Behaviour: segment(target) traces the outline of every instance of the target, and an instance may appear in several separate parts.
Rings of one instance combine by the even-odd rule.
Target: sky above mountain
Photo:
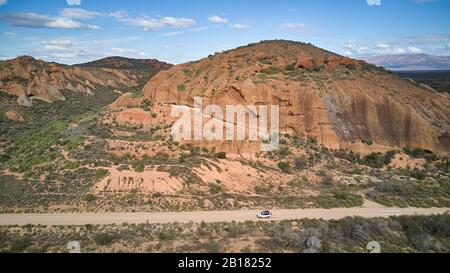
[[[116,55],[137,58],[154,58],[176,64],[201,58],[210,54],[261,40],[284,39],[307,42],[337,53],[353,57],[393,54],[410,54],[423,53],[435,55],[450,55],[450,0],[289,0],[283,1],[249,0],[245,1],[229,0],[225,1],[187,0],[154,0],[150,1],[132,0],[48,0],[44,1],[28,0],[0,0],[0,59],[7,59],[22,55],[30,55],[44,60],[71,64],[89,61],[107,56]]]

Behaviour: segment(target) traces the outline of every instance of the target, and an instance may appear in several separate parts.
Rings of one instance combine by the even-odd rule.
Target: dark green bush
[[[84,199],[89,203],[94,202],[96,200],[96,196],[92,194],[86,194]]]
[[[132,168],[137,172],[143,172],[145,168],[145,165],[143,161],[141,160],[137,160],[132,163]]]
[[[102,169],[98,169],[97,171],[96,169],[95,176],[95,177],[97,180],[102,178],[109,174],[108,170]]]
[[[11,248],[11,252],[16,253],[24,252],[31,244],[30,240],[25,238],[20,238],[22,239],[17,239],[13,241]]]
[[[290,170],[290,164],[287,162],[278,162],[278,164],[277,165],[280,170],[286,173],[288,173]]]
[[[97,245],[104,246],[110,245],[114,240],[115,239],[114,236],[111,235],[106,233],[102,233],[98,234],[95,234],[93,237],[93,239]]]
[[[226,159],[227,157],[226,158],[226,153],[224,152],[220,152],[216,154],[216,157],[220,159]]]
[[[299,170],[301,170],[305,169],[308,165],[308,164],[307,160],[305,156],[300,156],[302,157],[296,157],[294,160],[294,167]]]

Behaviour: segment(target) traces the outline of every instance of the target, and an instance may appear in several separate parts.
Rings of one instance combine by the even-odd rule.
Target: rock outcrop
[[[450,94],[439,93],[414,84],[367,63],[340,56],[307,44],[287,41],[266,41],[214,55],[196,62],[186,63],[161,72],[149,81],[143,90],[142,98],[133,99],[126,94],[115,103],[116,108],[123,102],[128,106],[137,105],[147,102],[169,105],[174,104],[192,106],[194,97],[199,96],[203,97],[203,104],[231,105],[280,105],[280,124],[282,132],[293,134],[304,137],[314,137],[321,143],[331,148],[350,148],[359,147],[363,141],[390,148],[400,148],[407,145],[434,151],[450,151]]]
[[[4,92],[18,97],[18,103],[24,106],[32,106],[33,99],[39,99],[49,103],[66,100],[62,91],[78,92],[90,95],[94,95],[95,91],[103,88],[122,89],[136,88],[142,80],[148,80],[147,75],[152,75],[162,69],[167,69],[170,65],[163,63],[159,64],[156,60],[139,60],[139,73],[131,70],[132,67],[127,66],[127,70],[116,69],[114,64],[100,62],[102,61],[95,62],[95,66],[91,67],[87,64],[76,66],[69,66],[52,63],[48,63],[41,60],[37,60],[29,56],[23,56],[11,60],[2,62],[0,66],[0,92]]]

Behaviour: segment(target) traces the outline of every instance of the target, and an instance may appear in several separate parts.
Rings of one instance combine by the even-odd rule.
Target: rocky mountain
[[[386,55],[369,57],[361,58],[368,62],[385,68],[389,70],[402,70],[406,71],[415,70],[450,70],[450,56],[436,56],[424,54],[406,54],[402,55]]]
[[[178,65],[160,73],[149,81],[142,91],[142,97],[134,98],[128,94],[121,96],[111,107],[135,106],[150,103],[168,107],[173,104],[193,106],[193,97],[198,96],[203,97],[203,105],[217,104],[223,107],[228,104],[255,105],[263,104],[280,106],[280,124],[282,132],[303,137],[315,138],[319,142],[331,148],[349,148],[353,150],[367,150],[369,145],[374,149],[387,150],[396,147],[412,146],[434,151],[450,151],[450,96],[394,75],[367,63],[340,56],[308,44],[288,41],[264,41],[211,56],[195,62]],[[236,151],[233,147],[218,145],[227,152]]]
[[[170,65],[153,60],[133,60],[115,57],[77,66],[70,66],[54,63],[50,63],[35,59],[29,56],[23,56],[0,63],[0,92],[4,92],[18,97],[17,101],[20,105],[31,106],[36,99],[51,103],[57,101],[65,101],[65,97],[62,91],[76,92],[90,95],[94,95],[95,91],[99,91],[107,88],[118,93],[130,91],[133,88],[139,88],[140,83],[147,80],[162,69],[167,69]],[[140,70],[136,71],[136,67]]]
[[[152,69],[156,71],[164,70],[169,68],[173,66],[173,65],[153,59],[136,59],[128,58],[117,56],[108,57],[90,62],[85,63],[76,65],[76,66],[83,67],[111,68],[116,69],[125,69],[129,70],[138,69]]]
[[[67,99],[49,104],[38,100],[29,109],[16,104],[14,95],[0,94],[0,213],[46,212],[85,212],[230,210],[262,208],[312,208],[363,207],[369,201],[387,206],[450,207],[448,152],[449,148],[450,94],[436,92],[431,88],[397,76],[373,65],[340,56],[308,44],[288,41],[265,41],[210,56],[198,61],[182,64],[160,72],[147,83],[140,94],[131,86],[131,92],[119,96],[111,86],[94,85],[95,97],[76,91],[62,90]],[[171,129],[175,119],[171,114],[173,104],[192,108],[195,96],[203,96],[203,107],[209,104],[226,105],[279,105],[281,134],[278,149],[268,152],[260,150],[262,141],[176,141],[171,136]],[[72,78],[80,84],[89,75],[101,79],[95,71],[114,71],[126,74],[126,70],[86,67],[53,65],[61,71],[53,76]],[[27,86],[26,76],[45,74],[49,64],[41,63],[32,71],[8,80]],[[44,83],[56,85],[49,74]],[[209,121],[208,115],[204,113],[205,121]]]

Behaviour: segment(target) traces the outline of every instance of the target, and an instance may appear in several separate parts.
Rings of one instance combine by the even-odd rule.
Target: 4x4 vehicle
[[[258,218],[270,218],[272,217],[272,213],[270,211],[264,210],[266,211],[262,211],[259,213],[257,215]]]

